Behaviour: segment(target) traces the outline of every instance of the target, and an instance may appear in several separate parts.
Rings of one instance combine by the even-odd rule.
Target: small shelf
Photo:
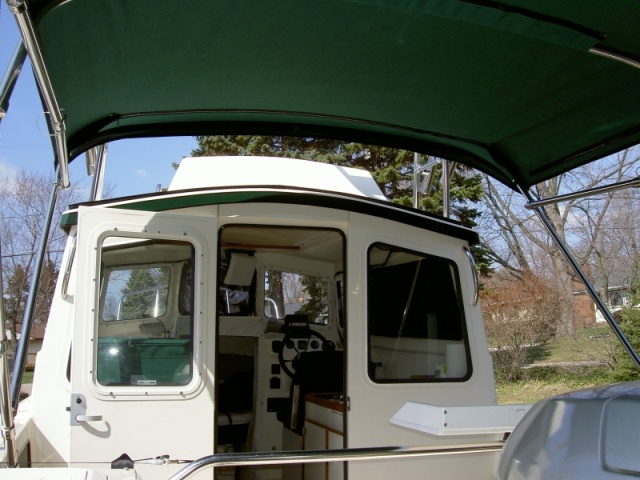
[[[471,406],[441,406],[409,401],[390,419],[390,423],[437,436],[450,435],[474,435],[511,432],[531,407],[531,405],[493,405]]]

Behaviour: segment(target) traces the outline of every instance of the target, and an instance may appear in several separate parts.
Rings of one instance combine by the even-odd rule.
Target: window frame
[[[392,243],[389,238],[372,241],[367,248],[365,256],[366,282],[367,297],[365,302],[367,310],[366,314],[367,362],[367,376],[369,380],[377,384],[392,384],[457,383],[469,381],[473,373],[473,367],[471,359],[469,332],[467,328],[467,314],[463,297],[460,267],[455,259],[445,255],[440,251],[436,253],[417,249],[413,246],[407,247],[397,243]],[[458,340],[443,339],[437,337],[433,339],[436,340],[464,346],[464,361],[466,365],[466,373],[462,376],[453,377],[443,376],[436,376],[436,372],[432,375],[417,375],[406,377],[396,377],[376,378],[377,360],[371,357],[376,347],[372,343],[372,315],[371,256],[372,249],[382,246],[391,251],[428,259],[430,258],[440,262],[445,262],[449,267],[452,274],[453,285],[452,290],[455,295],[456,302],[459,313],[460,327],[462,338]],[[408,343],[418,344],[422,340],[429,341],[430,337],[382,337],[396,340],[400,338],[406,338]],[[421,354],[429,354],[426,349]]]
[[[151,235],[145,232],[123,231],[104,231],[97,237],[96,256],[96,273],[95,278],[99,280],[95,286],[95,303],[92,342],[92,351],[91,380],[92,390],[102,397],[114,400],[121,397],[136,396],[171,397],[189,398],[202,388],[202,379],[198,372],[201,353],[199,350],[201,321],[194,305],[199,303],[202,294],[197,286],[201,284],[202,268],[194,259],[202,257],[203,250],[202,239],[192,231],[190,235],[185,234],[179,238],[169,235]],[[164,316],[159,318],[169,319],[173,312],[178,312],[182,272],[187,264],[192,265],[191,286],[192,290],[190,320],[190,336],[188,340],[190,379],[184,383],[176,383],[104,384],[98,381],[100,325],[132,322],[138,322],[145,319],[135,319],[102,321],[104,296],[106,285],[104,274],[119,268],[134,268],[140,266],[169,266],[170,276],[167,293],[167,308]],[[173,244],[178,242],[191,249],[190,258],[171,260],[161,259],[149,262],[123,262],[121,266],[115,264],[105,267],[103,259],[106,250],[118,247],[104,244],[111,239],[122,239],[125,246],[127,241]],[[182,316],[183,312],[177,313]],[[153,337],[157,339],[164,337]]]

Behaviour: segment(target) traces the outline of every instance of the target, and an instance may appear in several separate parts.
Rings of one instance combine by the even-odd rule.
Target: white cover
[[[284,158],[239,156],[237,157],[221,156],[219,157],[191,157],[183,159],[168,189],[172,191],[186,189],[214,187],[263,186],[286,186],[352,194],[382,200],[387,200],[368,171],[312,161]]]

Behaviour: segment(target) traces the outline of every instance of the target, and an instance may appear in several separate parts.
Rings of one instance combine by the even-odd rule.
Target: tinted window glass
[[[375,244],[370,248],[368,258],[368,317],[369,339],[369,374],[372,379],[379,382],[392,381],[435,381],[466,378],[470,372],[467,352],[463,311],[456,265],[447,259],[406,250],[383,244]]]

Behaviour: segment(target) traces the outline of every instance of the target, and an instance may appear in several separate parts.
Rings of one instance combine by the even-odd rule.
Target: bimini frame
[[[640,368],[640,357],[628,340],[599,295],[570,251],[566,243],[562,240],[546,212],[543,206],[572,199],[620,190],[640,185],[640,177],[631,180],[559,196],[537,199],[532,191],[519,188],[520,192],[527,198],[528,202],[525,207],[534,211],[580,279],[594,302],[617,337],[636,365]]]
[[[65,122],[52,87],[26,4],[23,0],[7,0],[10,10],[15,16],[24,41],[24,47],[30,58],[39,89],[48,112],[47,120],[54,139],[56,160],[58,166],[56,180],[53,188],[47,221],[40,244],[36,269],[29,294],[30,304],[35,301],[38,278],[46,250],[46,243],[59,190],[69,186],[68,153],[65,135]],[[636,364],[640,367],[640,358],[624,335],[606,306],[574,258],[565,242],[561,239],[545,211],[543,206],[553,201],[560,201],[569,197],[558,197],[554,199],[536,199],[534,193],[522,188],[518,188],[524,197],[528,199],[529,205],[536,213],[578,276],[585,285],[589,294],[600,310],[608,323]],[[22,335],[16,354],[16,361],[10,392],[12,411],[17,408],[31,325],[32,307],[26,309]],[[2,114],[6,113],[9,97],[24,61],[23,47],[19,46],[2,89]],[[94,172],[94,183],[92,196],[96,198],[102,179],[104,168],[104,150],[97,153],[99,159]],[[12,427],[11,411],[7,407],[7,399],[3,397],[3,412],[7,410],[8,415],[3,415],[3,431],[9,431],[9,435],[4,437],[10,439]],[[443,178],[445,190],[447,192],[452,165],[443,162],[444,171]],[[637,179],[631,182],[604,187],[609,191],[639,184]],[[273,456],[269,453],[260,455],[259,463],[284,460],[282,458],[268,460]],[[388,453],[378,452],[371,452],[373,456],[384,457]],[[610,52],[592,51],[597,54],[611,56]],[[8,380],[4,374],[4,392],[9,391],[6,384]],[[448,216],[448,198],[445,202],[445,216]],[[326,452],[318,461],[327,461]],[[637,68],[637,62],[632,63],[626,62]],[[614,56],[615,60],[627,60]]]
[[[39,44],[36,39],[34,28],[25,2],[21,0],[7,0],[10,9],[16,19],[23,38],[24,46],[30,58],[40,92],[48,112],[48,123],[54,139],[56,157],[60,172],[60,183],[63,188],[68,188],[70,183],[68,165],[68,154],[65,136],[65,125],[62,113],[54,93]]]

